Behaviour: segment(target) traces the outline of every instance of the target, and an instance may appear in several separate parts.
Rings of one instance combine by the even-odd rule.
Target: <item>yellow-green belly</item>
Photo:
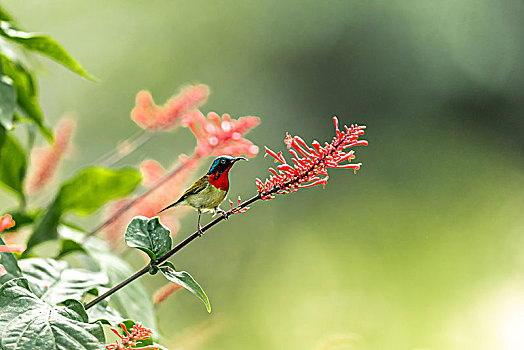
[[[205,189],[198,193],[189,196],[184,200],[187,204],[197,209],[214,209],[220,205],[225,198],[227,192],[219,189],[209,184]]]

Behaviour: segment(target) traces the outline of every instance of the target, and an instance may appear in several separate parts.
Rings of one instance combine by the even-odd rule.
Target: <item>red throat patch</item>
[[[220,174],[218,173],[214,173],[209,176],[209,183],[215,187],[219,189],[224,191],[228,191],[229,187],[228,173],[229,169],[226,170]]]

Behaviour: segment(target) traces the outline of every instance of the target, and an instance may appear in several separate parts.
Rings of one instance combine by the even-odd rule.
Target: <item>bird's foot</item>
[[[201,236],[205,233],[202,231],[202,228],[199,224],[197,231],[198,236],[201,237],[203,237]]]
[[[222,215],[223,215],[224,219],[226,219],[227,220],[230,214],[220,208],[217,208],[216,211]]]

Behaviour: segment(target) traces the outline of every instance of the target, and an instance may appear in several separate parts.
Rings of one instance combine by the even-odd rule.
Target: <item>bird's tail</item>
[[[167,210],[180,204],[181,203],[180,199],[179,201],[173,203],[163,209],[157,213],[157,215]]]

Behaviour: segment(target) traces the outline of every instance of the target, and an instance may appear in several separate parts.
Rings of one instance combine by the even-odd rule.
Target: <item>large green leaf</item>
[[[2,54],[0,54],[0,63],[2,67],[2,71],[4,75],[9,77],[13,80],[13,84],[16,90],[16,100],[19,108],[29,120],[38,126],[43,135],[52,141],[53,135],[51,129],[45,125],[42,111],[39,105],[37,87],[33,76],[20,62],[14,61]]]
[[[47,56],[78,74],[90,80],[97,80],[89,73],[64,49],[53,39],[44,35],[36,33],[30,33],[15,29],[9,22],[0,21],[0,35],[21,45],[30,50],[36,51]]]
[[[105,339],[101,323],[89,324],[87,315],[83,307],[78,301],[72,300],[65,301],[64,306],[52,307],[38,298],[29,289],[28,281],[23,278],[17,278],[9,281],[0,286],[0,329],[2,330],[0,342],[0,348],[7,350],[27,350],[31,349],[62,350],[78,349],[95,350],[100,350],[104,348]]]
[[[85,215],[91,214],[110,200],[126,196],[132,192],[141,181],[141,177],[139,172],[131,168],[125,168],[118,170],[101,167],[92,167],[83,170],[73,178],[62,185],[58,192],[57,196],[48,209],[46,213],[38,224],[30,238],[27,245],[29,249],[35,245],[58,237],[57,232],[57,227],[60,221],[62,215],[70,211]]]
[[[182,271],[176,271],[173,264],[170,262],[166,262],[159,266],[162,273],[168,280],[183,287],[192,293],[204,302],[205,305],[208,312],[211,312],[211,308],[209,300],[207,296],[201,287],[192,277],[188,272]]]
[[[117,170],[101,167],[93,167],[83,170],[72,179],[62,185],[56,200],[58,205],[57,210],[63,212],[72,210],[79,214],[87,215],[92,213],[109,201],[118,198],[123,197],[131,193],[141,181],[141,175],[137,170],[130,168],[125,168]]]
[[[82,269],[72,268],[67,262],[51,259],[31,258],[33,259],[23,259],[18,262],[24,276],[29,282],[32,291],[41,299],[51,304],[57,304],[68,299],[81,299],[84,294],[89,290],[100,287],[108,286],[109,282],[107,275],[102,272],[94,272]]]
[[[0,124],[7,129],[10,130],[12,129],[13,121],[13,117],[16,104],[16,97],[15,88],[13,85],[13,81],[7,77],[2,75],[0,70]]]
[[[155,217],[150,219],[142,216],[137,216],[131,220],[127,227],[125,235],[125,240],[128,246],[137,248],[147,253],[151,260],[151,261],[155,262],[157,258],[162,256],[168,253],[172,246],[172,241],[169,229],[160,223],[159,218]]]
[[[150,295],[148,294],[140,280],[136,280],[128,285],[111,296],[110,301],[122,316],[129,319],[139,320],[148,328],[156,329],[156,320],[153,306]],[[97,243],[95,247],[91,245],[94,241],[87,245],[89,254],[98,265],[101,271],[107,274],[112,285],[116,285],[130,276],[135,272],[128,263],[105,247],[103,243]]]
[[[156,321],[153,304],[149,295],[143,285],[141,280],[135,280],[134,282],[121,289],[110,297],[110,302],[120,314],[123,317],[127,319],[140,320],[147,328],[156,329]],[[106,242],[95,237],[91,237],[82,243],[90,258],[87,263],[94,263],[93,269],[97,269],[105,273],[109,278],[111,287],[123,281],[135,272],[130,265],[111,250]],[[71,239],[80,242],[84,241],[84,235],[65,226],[60,226],[59,230],[61,238]]]
[[[11,279],[21,277],[22,275],[16,259],[12,253],[4,252],[0,252],[0,285]],[[0,245],[5,245],[5,244],[0,235]]]
[[[11,134],[3,133],[0,134],[0,138],[3,139],[3,144],[0,150],[0,182],[16,193],[20,197],[22,201],[24,200],[23,185],[23,180],[24,180],[27,167],[27,162],[26,155],[23,149],[16,139]]]

